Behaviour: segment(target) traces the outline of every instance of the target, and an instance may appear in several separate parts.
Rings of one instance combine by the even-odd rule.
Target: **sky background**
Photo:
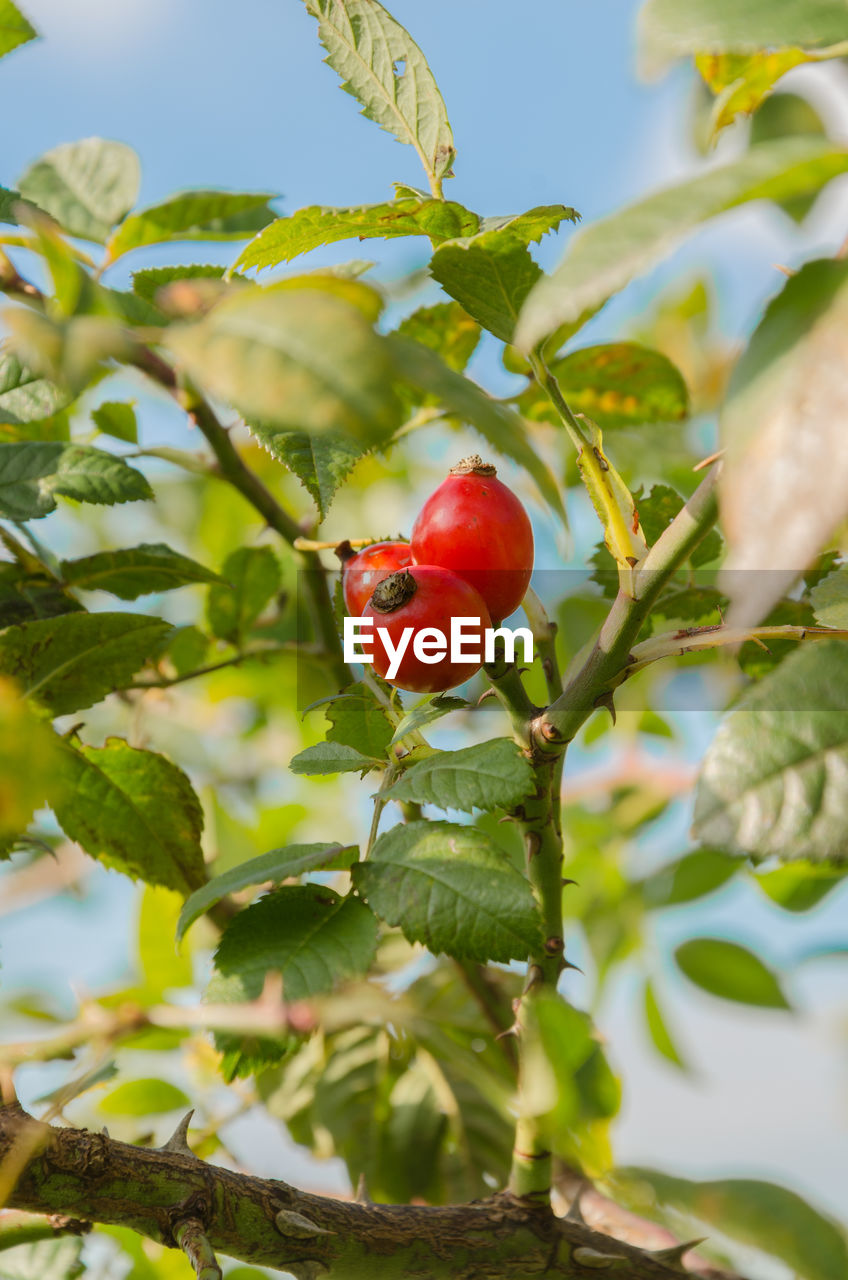
[[[0,182],[8,186],[43,150],[97,133],[130,143],[141,154],[143,205],[187,187],[275,191],[283,213],[307,204],[347,205],[389,199],[394,180],[422,184],[416,156],[362,117],[322,60],[313,22],[295,0],[29,0],[22,5],[45,39],[8,57],[0,68],[0,111],[6,125]],[[531,0],[520,8],[506,0],[396,0],[389,7],[424,49],[447,103],[459,154],[445,194],[484,214],[502,214],[557,201],[576,206],[588,222],[703,164],[688,142],[690,71],[679,66],[661,81],[645,85],[637,76],[634,0]],[[844,962],[806,964],[793,978],[792,991],[807,1011],[796,1019],[710,1000],[669,972],[672,1019],[699,1072],[686,1079],[658,1061],[646,1047],[638,1013],[638,976],[619,982],[603,1022],[619,1062],[626,1063],[627,1092],[616,1144],[619,1159],[693,1176],[745,1174],[782,1180],[848,1219],[844,1156],[848,1134],[848,1039]],[[748,331],[781,278],[774,268],[833,250],[848,232],[848,201],[844,184],[832,183],[801,233],[775,208],[751,208],[721,219],[610,305],[587,333],[591,337],[620,335],[663,286],[686,270],[706,271],[715,284],[723,330],[733,338]],[[0,921],[5,981],[65,982],[70,953],[76,980],[92,988],[125,963],[133,892],[129,884],[97,871],[85,903],[44,905]],[[812,946],[844,941],[845,894],[837,891],[817,911],[790,920],[750,892],[730,888],[701,907],[696,929],[707,935],[742,927],[774,964],[790,963]],[[808,85],[838,133],[848,118],[838,70],[795,73],[796,83]],[[254,1171],[297,1177],[276,1139],[265,1133],[258,1147],[249,1125],[241,1138]],[[693,931],[693,916],[681,910],[665,913],[657,938],[666,953]],[[420,248],[403,244],[374,253],[399,275],[421,261]],[[690,748],[704,747],[711,727],[708,717],[686,722]],[[172,246],[135,254],[132,267],[175,260]],[[547,266],[559,259],[569,231],[544,243],[538,255]],[[203,260],[230,261],[234,250],[203,245]],[[326,253],[324,262],[352,257],[350,244]],[[119,286],[130,268],[122,266],[108,279]],[[717,158],[739,144],[729,137]]]

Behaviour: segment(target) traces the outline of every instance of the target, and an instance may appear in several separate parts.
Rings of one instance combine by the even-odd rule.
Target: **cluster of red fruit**
[[[373,662],[376,672],[385,678],[391,664],[381,630],[396,648],[405,630],[412,628],[391,683],[415,692],[440,692],[464,682],[480,669],[481,661],[455,661],[444,646],[444,638],[451,635],[451,619],[465,618],[463,632],[468,649],[483,654],[483,632],[498,624],[518,607],[525,594],[533,568],[533,537],[529,518],[515,494],[496,478],[496,468],[474,455],[461,461],[425,503],[414,524],[410,542],[377,542],[354,554],[348,543],[336,549],[341,558],[345,605],[350,616],[374,619]]]

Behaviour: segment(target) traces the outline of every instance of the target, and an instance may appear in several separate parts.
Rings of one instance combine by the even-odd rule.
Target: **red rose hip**
[[[378,674],[400,688],[416,692],[440,692],[462,683],[479,671],[484,655],[484,633],[491,625],[491,618],[483,600],[475,588],[462,578],[441,566],[415,564],[384,579],[376,588],[362,615],[362,620],[373,619],[373,630],[364,633],[367,640],[372,638],[373,666]],[[457,655],[457,643],[461,638],[461,653]]]
[[[361,616],[366,605],[376,585],[391,573],[408,566],[413,563],[409,543],[401,541],[384,541],[371,544],[354,553],[349,543],[343,543],[335,550],[342,562],[342,583],[346,609],[351,616]]]
[[[534,547],[531,524],[522,504],[509,488],[496,478],[496,468],[474,455],[461,461],[425,503],[413,527],[410,544],[413,560],[420,564],[440,565],[458,574],[475,587],[485,602],[494,621],[499,622],[513,612],[523,600],[532,574]]]

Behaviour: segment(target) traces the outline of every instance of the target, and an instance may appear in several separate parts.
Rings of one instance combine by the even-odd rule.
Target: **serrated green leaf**
[[[543,235],[558,228],[563,221],[578,222],[581,216],[575,209],[559,204],[554,205],[538,206],[518,215],[492,216],[481,218],[480,231],[483,235],[490,232],[501,233],[524,245],[540,241]]]
[[[207,606],[207,617],[212,635],[235,644],[240,643],[271,600],[280,589],[281,573],[279,562],[269,546],[239,548],[227,557],[217,581],[210,587]]]
[[[414,146],[435,193],[449,172],[456,152],[444,102],[423,53],[408,33],[376,0],[304,0],[308,12],[317,19],[319,37],[328,54],[326,61],[340,75],[343,89],[357,99],[364,115],[405,143]]]
[[[343,772],[368,771],[385,762],[381,759],[365,755],[353,747],[343,743],[321,742],[305,749],[292,758],[289,767],[293,773],[312,776],[338,773]]]
[[[185,901],[177,923],[176,938],[179,943],[192,923],[227,895],[251,887],[268,883],[275,885],[310,871],[328,869],[335,870],[347,868],[357,859],[358,847],[337,844],[315,843],[288,845],[242,863],[213,879],[196,891]]]
[[[682,375],[665,355],[636,343],[623,342],[602,344],[579,349],[551,363],[551,368],[569,405],[574,412],[587,414],[603,431],[648,423],[671,423],[685,420],[689,412],[689,394]],[[546,394],[534,382],[523,392],[518,402],[521,413],[532,420],[549,421],[559,425],[560,419]]]
[[[130,443],[138,443],[138,430],[135,410],[132,404],[119,402],[103,402],[96,409],[92,410],[92,419],[99,431],[119,440]]]
[[[105,1115],[135,1117],[164,1113],[190,1106],[190,1100],[184,1092],[168,1081],[155,1078],[146,1078],[126,1082],[120,1085],[100,1099],[97,1109]]]
[[[111,504],[150,499],[153,495],[146,478],[120,458],[96,448],[55,442],[23,442],[0,443],[0,516],[21,521],[45,516],[56,508],[56,496],[69,497],[81,502]]]
[[[47,152],[22,175],[17,186],[24,197],[53,217],[63,229],[72,235],[101,244],[106,242],[111,230],[126,214],[137,198],[140,180],[140,168],[137,155],[130,147],[118,142],[93,137],[61,145]]]
[[[470,705],[464,699],[449,695],[439,695],[427,698],[415,706],[398,724],[389,746],[394,746],[409,734],[426,726],[453,710],[464,708]]]
[[[732,1179],[697,1182],[642,1168],[617,1169],[613,1181],[616,1189],[626,1193],[627,1201],[636,1211],[666,1222],[665,1210],[674,1212],[675,1235],[681,1236],[681,1214],[687,1219],[686,1235],[698,1235],[700,1226],[714,1227],[724,1237],[782,1260],[790,1272],[803,1280],[840,1280],[848,1271],[848,1245],[842,1228],[832,1219],[817,1210],[795,1193],[771,1183],[746,1179]]]
[[[539,945],[541,925],[538,909],[528,882],[512,865],[507,855],[477,829],[440,822],[414,822],[393,828],[378,838],[367,862],[358,864],[353,870],[354,883],[379,916],[389,924],[400,927],[409,940],[423,943],[432,951],[477,961],[523,959]]]
[[[26,694],[56,716],[90,707],[114,690],[124,687],[143,664],[161,645],[171,626],[162,620],[129,613],[68,613],[60,616],[23,623],[0,632],[0,673],[14,678]]]
[[[336,491],[348,476],[365,452],[362,446],[344,435],[331,431],[312,436],[303,431],[289,430],[251,421],[248,425],[251,432],[270,454],[295,474],[314,501],[322,521],[326,515]]]
[[[188,894],[205,882],[205,865],[200,840],[203,823],[201,806],[185,773],[163,755],[133,747],[119,738],[108,738],[102,748],[62,744],[56,794],[51,802],[59,822],[68,837],[81,845],[89,855],[133,878]]]
[[[661,71],[673,59],[697,54],[729,52],[751,54],[767,49],[779,49],[794,45],[813,49],[848,39],[848,18],[843,0],[647,0],[640,11],[639,30],[642,53],[648,71]]]
[[[797,859],[845,861],[848,856],[848,716],[848,648],[843,642],[826,640],[795,651],[757,685],[746,691],[719,729],[705,757],[696,795],[694,828],[699,838],[727,847],[737,847],[758,857],[776,856],[785,861]]]
[[[361,901],[353,897],[343,898],[325,886],[311,885],[285,886],[266,895],[237,915],[224,933],[215,954],[215,973],[205,996],[209,1002],[231,1002],[258,998],[267,972],[280,972],[287,1001],[297,1001],[331,990],[337,983],[366,972],[375,954],[378,929],[374,916]]]
[[[509,236],[494,231],[460,242],[450,242],[438,247],[431,260],[430,271],[433,277],[473,318],[502,341],[511,343],[520,311],[533,286],[542,274],[526,247]]]
[[[659,1005],[651,981],[645,981],[643,996],[645,1023],[652,1043],[661,1056],[683,1071],[689,1071],[688,1066],[675,1044],[662,1011]]]
[[[387,754],[393,735],[393,726],[385,710],[369,687],[360,682],[347,687],[341,698],[331,700],[326,707],[325,715],[329,725],[326,735],[326,741],[350,746],[370,757],[381,759]]]
[[[715,938],[694,938],[682,944],[675,949],[675,959],[678,966],[688,979],[703,990],[727,1000],[765,1008],[786,1009],[791,1008],[776,976],[754,953],[738,944]]]
[[[475,234],[479,230],[480,220],[477,215],[455,202],[428,198],[407,197],[372,205],[345,207],[307,206],[286,217],[277,219],[255,237],[235,260],[234,269],[265,269],[279,265],[316,248],[348,239],[394,238],[421,235],[429,237],[433,243]]]
[[[534,481],[546,502],[566,525],[567,519],[560,486],[551,472],[532,446],[521,417],[495,401],[474,382],[452,369],[431,350],[419,343],[398,335],[392,335],[387,339],[400,376],[428,395],[433,395],[450,412],[477,430],[491,446],[523,467]]]
[[[106,247],[107,260],[111,263],[128,252],[143,246],[170,241],[220,241],[248,239],[274,220],[274,213],[268,206],[269,201],[275,198],[273,193],[235,193],[216,191],[191,191],[176,195],[157,205],[139,211],[126,218],[108,240]]]
[[[68,404],[70,400],[69,392],[23,366],[15,354],[4,347],[0,349],[0,422],[17,425],[34,422],[50,417]]]
[[[817,622],[821,625],[843,629],[848,628],[848,567],[840,566],[817,583],[810,592],[810,598]]]
[[[397,332],[404,337],[412,339],[435,351],[450,368],[460,373],[466,366],[478,344],[480,336],[480,326],[456,301],[420,308],[402,321]]]
[[[848,151],[824,140],[806,137],[763,143],[732,162],[665,189],[607,217],[575,235],[560,266],[536,285],[526,301],[516,333],[516,345],[527,352],[563,325],[577,325],[612,296],[673,249],[680,239],[706,220],[749,201],[766,198],[776,200],[812,193],[848,168]]]
[[[80,559],[60,562],[60,572],[65,583],[74,588],[107,591],[125,600],[133,600],[142,595],[169,590],[188,584],[221,582],[223,578],[190,558],[173,551],[168,545],[160,544],[142,544],[136,547],[97,553]]]
[[[0,0],[0,59],[16,48],[36,38],[38,34],[28,21],[11,0]]]
[[[459,750],[440,752],[410,767],[388,792],[392,798],[422,804],[433,804],[445,809],[455,809],[470,813],[476,808],[486,811],[497,809],[511,810],[533,790],[533,769],[518,745],[510,739],[498,738]]]
[[[296,431],[343,431],[357,440],[372,444],[387,437],[399,421],[400,406],[392,385],[392,365],[385,339],[376,334],[358,309],[343,300],[314,289],[246,289],[215,307],[206,318],[192,325],[173,325],[167,332],[166,342],[189,373],[210,391],[235,405],[246,418]]]

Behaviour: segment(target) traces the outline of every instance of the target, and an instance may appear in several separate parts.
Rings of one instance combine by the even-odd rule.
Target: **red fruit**
[[[349,543],[344,543],[336,550],[342,560],[342,579],[345,605],[349,615],[360,617],[376,585],[390,574],[413,563],[409,543],[400,541],[385,541],[372,544],[353,554]]]
[[[363,620],[373,618],[373,664],[376,672],[400,688],[417,692],[440,692],[462,683],[476,673],[482,664],[484,649],[484,633],[491,625],[490,615],[481,596],[467,581],[441,566],[415,564],[384,579],[376,588],[362,615]],[[469,619],[463,626],[463,646],[466,653],[478,655],[477,659],[451,662],[452,632],[460,619]],[[405,643],[403,652],[392,671],[392,652]],[[379,628],[387,633],[389,646],[381,638]]]
[[[441,565],[460,575],[478,590],[496,623],[511,614],[524,598],[532,574],[534,546],[530,521],[520,501],[496,476],[496,468],[474,455],[461,461],[425,503],[413,527],[410,545],[413,558],[416,563]]]

